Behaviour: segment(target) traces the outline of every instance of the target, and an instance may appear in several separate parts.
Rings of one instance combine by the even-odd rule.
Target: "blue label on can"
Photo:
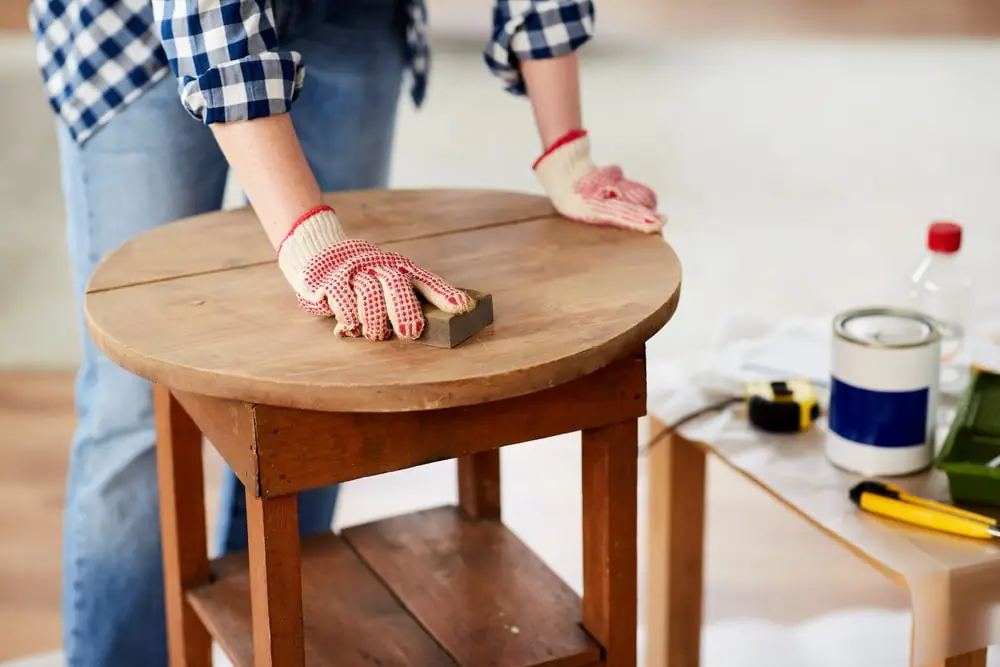
[[[831,385],[828,421],[831,430],[848,441],[879,447],[909,447],[923,444],[926,439],[929,402],[929,387],[905,391],[878,391],[865,389],[848,384],[834,377]]]

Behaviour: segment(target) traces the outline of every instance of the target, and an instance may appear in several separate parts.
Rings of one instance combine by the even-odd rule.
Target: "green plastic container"
[[[988,466],[989,462],[996,460],[1000,457],[1000,374],[977,370],[972,373],[969,385],[959,404],[955,418],[945,442],[935,463],[936,467],[947,474],[951,499],[957,504],[1000,506],[1000,465]]]

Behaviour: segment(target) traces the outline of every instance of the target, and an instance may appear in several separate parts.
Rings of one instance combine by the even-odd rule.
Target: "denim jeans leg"
[[[66,205],[68,243],[79,324],[83,332],[82,363],[76,378],[77,429],[72,440],[64,521],[62,602],[64,645],[68,667],[158,667],[167,665],[160,530],[151,385],[117,366],[97,350],[86,331],[82,311],[83,291],[97,263],[118,245],[147,230],[172,220],[220,208],[225,187],[226,163],[207,129],[188,117],[178,101],[175,82],[167,76],[80,147],[72,140],[64,127],[59,127],[62,181]]]
[[[307,7],[300,6],[289,26],[288,47],[302,52],[307,71],[302,92],[290,113],[305,153],[323,192],[387,187],[396,116],[403,71],[405,40],[402,3],[397,0],[316,0]],[[226,470],[222,482],[222,518],[216,538],[215,553],[229,553],[247,548],[244,488],[231,471]],[[332,486],[299,494],[299,528],[302,535],[330,531],[339,488]]]
[[[291,114],[308,159],[324,191],[383,188],[388,185],[397,111],[405,63],[405,29],[406,3],[402,0],[317,0],[314,17],[293,38],[291,46],[301,52],[307,65],[303,91]]]

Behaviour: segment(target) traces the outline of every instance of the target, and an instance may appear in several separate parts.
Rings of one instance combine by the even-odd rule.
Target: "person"
[[[470,308],[470,297],[407,259],[352,236],[321,198],[321,192],[386,187],[398,98],[405,77],[414,103],[420,106],[426,94],[430,65],[425,0],[33,0],[30,17],[42,79],[56,119],[77,315],[84,332],[82,293],[96,265],[113,249],[153,226],[221,208],[228,170],[232,169],[274,248],[291,291],[307,314],[336,318],[336,334],[378,340],[419,337],[423,325],[414,290],[448,311]],[[103,357],[85,332],[75,391],[78,425],[72,442],[64,520],[63,615],[64,649],[69,667],[154,667],[167,664],[151,386]],[[509,92],[529,98],[542,144],[534,172],[556,209],[571,220],[655,234],[664,226],[652,189],[626,178],[619,166],[596,166],[581,120],[577,52],[593,35],[594,9],[590,0],[494,0],[492,33],[482,57]],[[227,470],[215,553],[246,549],[246,520],[241,483]],[[330,530],[338,490],[333,487],[301,494],[299,524],[302,534]]]

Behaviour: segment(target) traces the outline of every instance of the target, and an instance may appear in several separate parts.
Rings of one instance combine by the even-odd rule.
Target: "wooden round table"
[[[238,667],[284,665],[422,665],[528,667],[533,665],[633,667],[635,660],[637,419],[645,414],[645,342],[669,321],[679,298],[680,262],[662,238],[582,225],[559,217],[544,197],[498,191],[425,190],[344,193],[327,197],[351,234],[405,255],[456,285],[493,294],[494,322],[457,348],[443,349],[400,340],[381,342],[334,337],[332,320],[311,317],[300,310],[258,222],[249,209],[210,214],[163,226],[128,242],[102,262],[87,288],[86,311],[90,335],[109,359],[154,383],[171,667],[207,667],[211,637],[215,637]],[[502,446],[582,430],[585,591],[582,601],[500,522],[499,450]],[[454,457],[459,465],[459,506],[438,508],[300,540],[297,525],[297,492]],[[249,553],[208,561],[200,447],[203,433],[246,487]]]

